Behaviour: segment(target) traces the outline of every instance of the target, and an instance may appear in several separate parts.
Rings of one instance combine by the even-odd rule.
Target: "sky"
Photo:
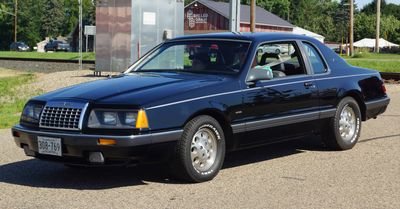
[[[356,3],[358,8],[360,9],[362,8],[367,4],[373,1],[374,0],[355,0],[355,4]],[[400,4],[400,0],[386,0],[387,3],[392,3],[400,5],[398,4]]]

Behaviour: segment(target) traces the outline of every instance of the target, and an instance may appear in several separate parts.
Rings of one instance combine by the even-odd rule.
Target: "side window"
[[[272,75],[272,79],[290,76],[298,75],[302,75],[307,74],[300,55],[300,51],[297,46],[295,42],[277,42],[275,43],[269,43],[263,44],[257,49],[257,53],[256,60],[255,59],[252,66],[252,70],[262,69],[271,71]]]
[[[325,64],[317,50],[316,51],[315,47],[310,44],[306,42],[303,42],[304,47],[309,60],[312,66],[313,70],[315,74],[319,74],[327,72],[327,68]]]

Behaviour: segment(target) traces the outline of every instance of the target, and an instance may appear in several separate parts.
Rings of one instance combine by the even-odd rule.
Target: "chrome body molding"
[[[366,73],[368,74],[364,74],[348,75],[342,76],[328,77],[311,79],[288,82],[276,84],[267,85],[262,87],[248,88],[249,89],[231,91],[222,93],[214,94],[198,97],[193,98],[165,104],[153,106],[151,107],[147,107],[146,110],[150,110],[178,104],[194,101],[208,98],[226,95],[244,92],[262,89],[263,88],[268,88],[272,87],[281,86],[299,83],[309,82],[313,81],[326,80],[336,79],[353,77],[373,75],[377,75],[373,73]],[[312,75],[304,75],[306,76],[301,76],[303,77],[310,76]],[[288,79],[293,79],[293,77],[289,77]],[[278,78],[274,81],[279,80]],[[271,82],[269,81],[263,81],[266,82]],[[284,78],[282,79],[286,79],[288,78]]]
[[[252,121],[250,121],[243,123],[235,124],[231,126],[233,131],[233,133],[239,133],[248,131],[252,131],[262,129],[275,127],[285,125],[304,122],[311,121],[319,119],[329,118],[334,116],[336,112],[336,108],[331,108],[333,109],[329,109],[320,111],[315,111],[307,113],[295,114],[286,116],[274,117],[271,118]]]

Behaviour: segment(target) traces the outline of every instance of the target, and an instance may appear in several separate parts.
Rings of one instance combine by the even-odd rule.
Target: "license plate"
[[[46,137],[38,136],[38,150],[40,154],[52,155],[57,156],[62,156],[62,150],[61,143],[61,139],[59,138]]]

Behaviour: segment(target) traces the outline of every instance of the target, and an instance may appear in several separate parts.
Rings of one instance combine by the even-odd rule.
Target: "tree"
[[[355,23],[354,34],[355,40],[359,40],[365,38],[375,38],[375,33],[376,17],[374,14],[370,15],[364,13],[360,13],[355,16]],[[400,43],[400,33],[399,35],[400,27],[400,21],[395,16],[392,15],[388,16],[382,16],[381,21],[380,33],[383,35],[381,37],[393,42]]]
[[[44,4],[44,0],[26,0],[22,1],[19,1],[18,20],[18,39],[23,41],[30,46],[34,46],[42,40],[41,33],[41,21],[42,15],[41,9]]]
[[[41,26],[41,35],[44,36],[56,37],[60,35],[61,35],[62,29],[64,26],[65,15],[64,10],[64,1],[60,0],[44,0],[44,4],[42,8],[42,15],[43,13],[41,20],[42,25]]]
[[[2,12],[0,12],[0,29],[1,27],[0,34],[0,50],[8,50],[10,45],[13,40],[14,17],[12,15],[5,13],[8,12],[13,13],[13,6],[12,1],[0,1],[0,8]]]
[[[66,36],[67,35],[72,31],[74,30],[78,23],[79,13],[79,5],[77,0],[64,0],[64,12],[65,16],[64,21],[65,26],[62,31],[62,35]],[[95,25],[95,8],[96,10],[95,4],[96,3],[91,0],[82,0],[83,18],[83,22],[90,25]]]

